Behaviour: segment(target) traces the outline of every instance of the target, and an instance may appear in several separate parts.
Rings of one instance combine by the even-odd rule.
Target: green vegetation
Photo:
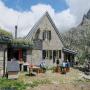
[[[5,41],[5,43],[9,42],[11,46],[19,47],[23,47],[27,48],[25,47],[30,48],[31,46],[31,49],[33,45],[31,41],[29,40],[25,40],[22,38],[13,39],[13,37],[11,33],[6,31],[2,29],[0,29],[0,42],[4,43]]]
[[[64,38],[64,42],[67,48],[68,46],[70,48],[78,51],[78,55],[77,58],[82,65],[84,63],[86,59],[89,60],[90,58],[90,23],[87,21],[85,24],[83,21],[83,24],[78,26],[79,27],[73,28],[69,31],[63,34],[62,37]]]
[[[18,44],[31,45],[32,43],[32,42],[27,40],[19,39],[13,39],[12,42],[12,44]]]
[[[33,77],[29,76],[26,76],[26,73],[22,72],[21,72],[19,77],[18,80],[9,80],[5,78],[0,78],[0,88],[11,88],[15,88],[15,90],[33,90],[31,89],[38,86],[42,86],[46,84],[46,85],[50,85],[59,84],[57,85],[61,84],[59,85],[64,84],[72,84],[85,83],[89,83],[90,81],[90,79],[87,79],[81,76],[83,75],[80,74],[84,74],[80,71],[75,69],[72,69],[71,67],[70,72],[67,72],[69,73],[64,75],[62,74],[56,73],[52,73],[52,70],[49,70],[45,73],[47,74],[41,74],[34,77],[33,75]],[[11,89],[7,89],[9,90]]]
[[[12,37],[12,34],[11,33],[4,30],[0,29],[0,36],[11,37]]]
[[[22,39],[13,39],[11,42],[12,47],[13,46],[20,47],[31,47],[31,49],[33,45],[31,41],[26,40]]]
[[[0,89],[7,88],[15,88],[15,90],[25,90],[27,86],[28,85],[23,82],[24,81],[14,80],[9,80],[5,78],[0,78]]]
[[[90,53],[86,50],[84,50],[78,54],[77,57],[80,63],[80,64],[84,64],[85,60],[89,60],[90,56]]]
[[[9,80],[5,78],[0,78],[0,89],[3,88],[15,88],[15,90],[25,90],[27,86],[28,87],[29,87],[33,88],[39,85],[46,84],[50,84],[51,83],[50,80],[46,79],[44,79],[38,80],[40,79],[36,80],[31,81],[33,82],[28,83],[24,83],[24,81],[19,80],[21,81],[17,80]]]

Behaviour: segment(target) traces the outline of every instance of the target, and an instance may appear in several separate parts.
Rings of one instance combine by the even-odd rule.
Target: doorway
[[[56,54],[56,50],[53,50],[53,63],[55,63]]]

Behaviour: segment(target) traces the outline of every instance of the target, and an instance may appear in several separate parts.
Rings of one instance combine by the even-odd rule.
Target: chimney
[[[15,39],[17,39],[17,30],[18,26],[16,24],[15,26]]]

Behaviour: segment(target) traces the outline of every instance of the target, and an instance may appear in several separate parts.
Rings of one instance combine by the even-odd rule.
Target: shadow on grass
[[[31,73],[29,74],[25,74],[25,76],[37,76],[35,74]]]

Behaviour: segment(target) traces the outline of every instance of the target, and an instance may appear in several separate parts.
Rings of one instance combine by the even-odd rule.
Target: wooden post
[[[22,49],[17,50],[19,51],[19,56],[18,57],[20,65],[20,71],[22,71]]]
[[[4,53],[3,62],[3,76],[4,78],[6,73],[5,70],[6,67],[5,62],[5,55],[6,49],[4,49]]]
[[[18,58],[21,63],[22,61],[22,49],[19,49],[19,57]]]

